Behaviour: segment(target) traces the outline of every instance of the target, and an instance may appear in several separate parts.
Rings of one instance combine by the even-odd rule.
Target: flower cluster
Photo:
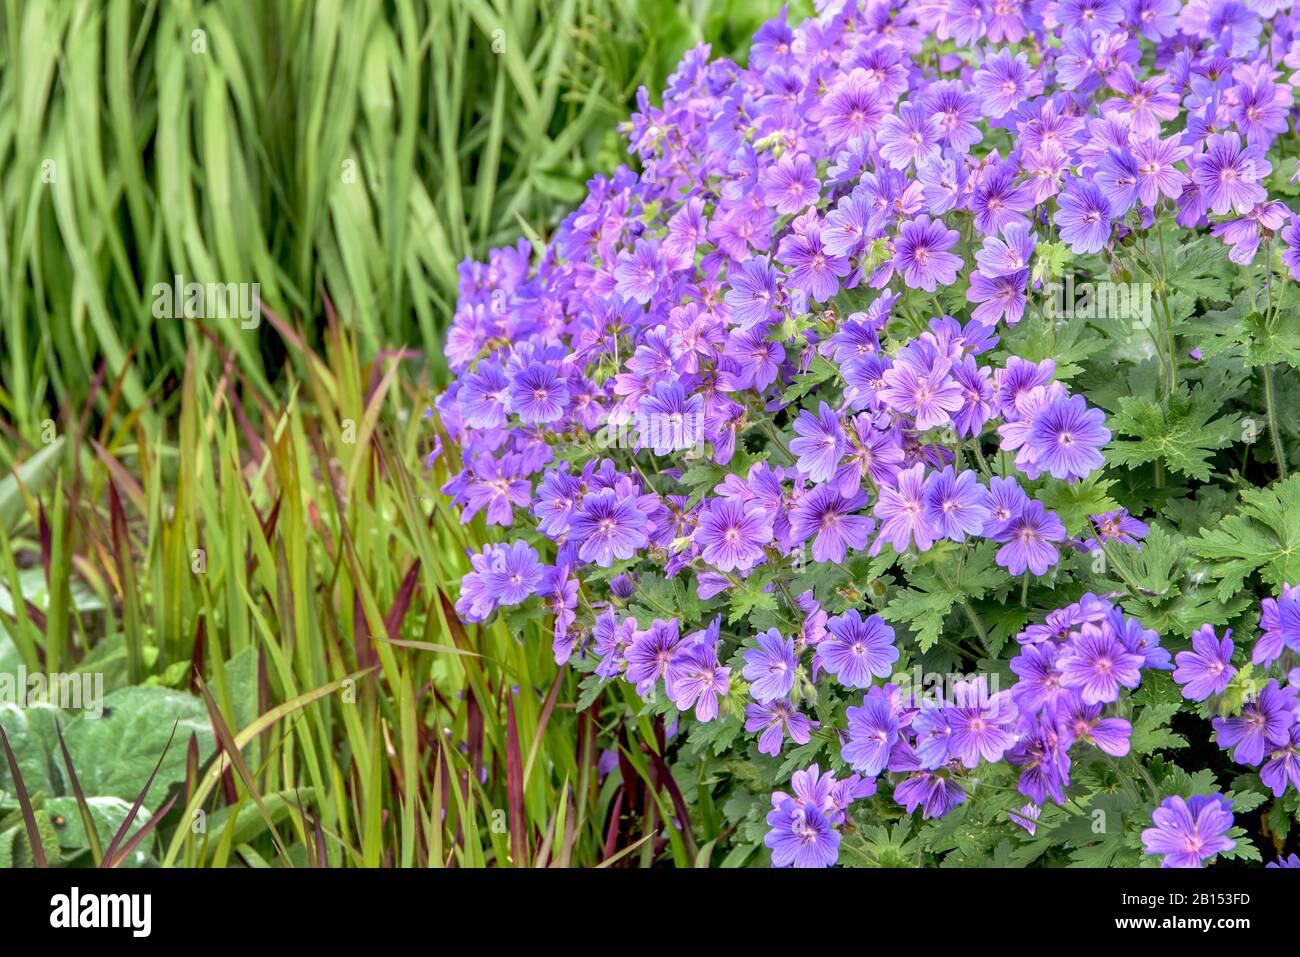
[[[1232,640],[1206,625],[1176,657],[1111,594],[1086,593],[1018,633],[1009,689],[992,691],[984,673],[956,683],[938,702],[889,680],[904,653],[913,662],[939,638],[901,642],[877,593],[889,568],[932,568],[936,587],[902,608],[936,616],[963,607],[989,660],[997,657],[957,580],[966,568],[985,591],[1055,580],[1073,549],[1107,559],[1115,546],[1137,552],[1150,527],[1119,507],[1067,517],[1058,505],[1098,478],[1112,434],[1105,415],[1043,349],[1011,351],[1011,330],[1051,326],[1037,300],[1070,257],[1096,257],[1116,275],[1156,261],[1147,240],[1169,223],[1223,240],[1234,263],[1248,265],[1279,236],[1282,264],[1300,280],[1300,221],[1267,191],[1270,147],[1291,127],[1293,88],[1277,64],[1300,70],[1300,26],[1277,0],[1038,0],[997,5],[956,0],[824,0],[816,17],[794,27],[783,12],[755,35],[747,66],[690,50],[655,107],[644,90],[626,132],[637,164],[591,180],[588,195],[541,250],[524,241],[462,266],[459,301],[445,351],[456,378],[435,407],[464,464],[444,486],[462,520],[524,530],[514,542],[475,554],[455,608],[469,622],[540,595],[554,613],[553,654],[604,681],[625,680],[654,709],[665,699],[705,724],[738,711],[765,756],[827,736],[847,777],[811,766],[773,796],[766,840],[776,864],[832,864],[849,804],[880,793],[925,818],[941,818],[965,800],[980,763],[1012,766],[1028,804],[1012,818],[1032,833],[1048,799],[1062,805],[1080,748],[1124,759],[1132,730],[1123,702],[1148,671],[1170,671],[1188,700],[1222,696],[1234,679]],[[1215,718],[1217,740],[1279,793],[1300,774],[1293,682],[1244,689],[1240,713]],[[1227,804],[1162,804],[1147,849],[1180,863],[1230,847],[1212,839]],[[1265,602],[1256,665],[1300,649],[1300,593]],[[834,589],[806,577],[807,552],[818,567],[843,572]],[[1178,378],[1172,331],[1159,362]],[[667,582],[672,601],[652,594],[651,581]]]

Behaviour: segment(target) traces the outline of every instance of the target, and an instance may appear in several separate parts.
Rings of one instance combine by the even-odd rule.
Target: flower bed
[[[1300,803],[1300,590],[1300,479],[1289,478],[1300,360],[1300,223],[1288,206],[1297,141],[1290,71],[1300,66],[1300,21],[1274,0],[1083,0],[997,4],[954,2],[834,3],[796,27],[781,14],[755,34],[747,67],[693,49],[670,79],[660,108],[644,93],[626,130],[636,165],[599,178],[542,249],[525,241],[462,267],[459,305],[445,352],[458,378],[435,408],[467,466],[445,488],[467,522],[480,513],[509,540],[475,555],[455,608],[466,622],[545,611],[554,617],[554,659],[585,672],[582,707],[603,697],[616,720],[664,719],[686,809],[728,834],[730,864],[752,860],[765,844],[774,864],[1199,865],[1210,859],[1287,862]]]

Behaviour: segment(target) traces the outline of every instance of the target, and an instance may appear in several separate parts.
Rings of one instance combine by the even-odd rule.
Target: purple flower
[[[756,637],[758,647],[744,650],[743,657],[746,663],[741,674],[750,682],[750,693],[759,703],[769,703],[788,696],[794,684],[798,661],[793,640],[782,636],[774,627]]]
[[[1069,741],[1064,739],[1058,730],[1055,720],[1049,715],[1037,716],[1022,714],[1018,727],[1019,736],[1005,757],[1011,765],[1022,768],[1018,783],[1018,791],[1039,804],[1044,803],[1049,796],[1058,803],[1064,803],[1064,790],[1069,785],[1071,761],[1068,753]]]
[[[867,504],[867,496],[860,490],[848,496],[832,485],[821,485],[800,497],[790,512],[792,541],[802,542],[815,535],[812,550],[814,560],[820,562],[832,561],[839,563],[845,559],[848,547],[858,550],[866,549],[869,535],[875,523],[869,516],[858,514]]]
[[[1003,116],[1015,107],[1031,93],[1032,72],[1029,66],[1027,54],[1023,52],[1014,54],[1008,49],[1004,49],[986,61],[975,73],[973,79],[974,91],[985,115],[996,118]]]
[[[1139,200],[1145,205],[1153,207],[1161,196],[1171,199],[1177,199],[1188,182],[1188,175],[1174,167],[1176,163],[1186,160],[1193,150],[1190,146],[1179,145],[1179,137],[1172,136],[1163,140],[1156,137],[1134,139],[1130,146],[1137,171],[1137,191]]]
[[[958,542],[964,541],[966,535],[979,535],[990,515],[988,490],[978,483],[976,473],[968,469],[956,474],[952,466],[946,466],[941,472],[933,473],[926,483],[924,510],[924,519],[939,537],[946,537]]]
[[[1040,502],[1030,501],[1025,506],[1021,514],[1009,522],[993,539],[1006,543],[997,552],[996,563],[1004,567],[1013,575],[1020,575],[1027,569],[1040,576],[1059,560],[1059,551],[1050,542],[1063,541],[1066,537],[1066,529],[1055,512],[1046,512]]]
[[[1281,797],[1290,785],[1300,792],[1300,723],[1291,725],[1286,742],[1269,748],[1266,761],[1260,771],[1260,776],[1263,783],[1271,789],[1275,797]]]
[[[686,711],[694,707],[696,719],[707,723],[717,717],[719,697],[724,697],[728,694],[730,669],[718,665],[716,639],[692,641],[688,638],[670,660],[666,672],[666,691],[679,710]],[[715,636],[718,623],[716,619],[710,630]]]
[[[754,257],[728,273],[729,290],[725,298],[733,322],[741,329],[748,329],[765,323],[776,315],[775,310],[781,296],[777,272],[768,261]]]
[[[855,770],[871,778],[879,775],[887,766],[891,752],[899,736],[899,720],[888,700],[882,696],[867,695],[859,708],[851,706],[846,709],[847,729],[847,739],[841,748],[841,758]]]
[[[649,694],[660,677],[665,675],[669,665],[681,645],[677,619],[666,621],[656,619],[649,630],[637,632],[625,654],[627,664],[626,679],[635,685],[637,693],[643,697]]]
[[[956,683],[953,690],[955,707],[949,709],[948,722],[952,730],[948,742],[949,753],[967,768],[974,768],[982,758],[990,762],[997,762],[1016,740],[1015,729],[1019,716],[1019,711],[1009,692],[1005,691],[989,696],[986,678],[981,676],[973,680]]]
[[[510,406],[528,425],[539,425],[563,419],[569,396],[568,387],[547,363],[531,363],[510,383]]]
[[[849,274],[851,265],[846,257],[834,255],[823,245],[821,224],[814,218],[803,229],[789,233],[782,239],[778,248],[777,258],[780,263],[790,268],[789,282],[791,286],[806,293],[819,301],[828,301],[839,291],[839,279]]]
[[[894,800],[903,805],[909,814],[921,806],[923,819],[935,819],[943,817],[967,798],[965,792],[958,783],[942,771],[922,771],[909,777],[897,785],[894,792]]]
[[[851,688],[864,688],[871,685],[873,676],[883,678],[890,676],[892,665],[899,659],[899,652],[895,646],[895,633],[879,615],[871,615],[864,621],[856,609],[850,609],[843,614],[829,619],[826,624],[826,634],[817,646],[817,658],[823,668],[843,686]]]
[[[1222,215],[1232,211],[1247,214],[1256,204],[1267,200],[1267,191],[1257,183],[1271,172],[1272,166],[1264,157],[1264,148],[1259,145],[1242,147],[1239,134],[1232,132],[1221,134],[1213,134],[1208,137],[1205,152],[1192,160],[1192,178],[1213,213]]]
[[[942,426],[950,421],[950,414],[962,408],[964,401],[962,387],[950,377],[951,361],[945,358],[937,358],[927,371],[903,358],[883,373],[884,386],[878,393],[880,399],[895,410],[915,417],[917,429],[923,431]]]
[[[694,536],[705,562],[722,572],[752,568],[763,556],[763,546],[772,540],[773,532],[771,521],[758,505],[725,498],[714,498],[705,508]]]
[[[1067,647],[1059,661],[1062,672],[1062,687],[1078,690],[1085,705],[1118,701],[1120,687],[1135,688],[1140,682],[1141,656],[1129,652],[1108,627],[1089,624],[1083,625],[1079,635]]]
[[[1115,717],[1102,718],[1102,704],[1086,704],[1079,695],[1071,693],[1067,698],[1063,697],[1058,705],[1056,715],[1058,726],[1067,739],[1065,743],[1067,747],[1077,741],[1084,741],[1094,745],[1104,752],[1114,757],[1123,757],[1129,753],[1132,725],[1127,720]]]
[[[1257,766],[1264,759],[1266,746],[1284,746],[1290,743],[1290,733],[1300,717],[1295,688],[1280,688],[1276,680],[1272,680],[1259,694],[1258,699],[1244,703],[1240,717],[1218,717],[1212,720],[1218,744],[1225,749],[1232,749],[1232,758],[1236,763]]]
[[[1028,224],[1023,222],[1009,224],[1004,231],[1004,237],[1000,238],[996,235],[987,235],[976,258],[980,273],[987,277],[992,278],[1015,275],[1029,266],[1036,243],[1036,234],[1030,231]]]
[[[1075,180],[1058,201],[1058,208],[1052,220],[1060,229],[1061,238],[1070,245],[1072,251],[1078,254],[1098,253],[1110,238],[1112,213],[1109,201],[1095,184]]]
[[[1252,663],[1265,666],[1271,665],[1287,647],[1300,654],[1300,587],[1284,584],[1278,599],[1266,598],[1261,601],[1261,618],[1260,623],[1262,634],[1252,650]]]
[[[871,555],[877,555],[886,543],[891,544],[897,552],[903,553],[914,540],[918,550],[927,551],[939,534],[925,518],[925,493],[924,464],[918,463],[910,468],[899,472],[896,487],[881,486],[879,499],[873,508],[873,514],[881,523],[879,533],[870,550]]]
[[[940,130],[935,118],[926,108],[906,102],[899,109],[898,113],[885,116],[877,136],[881,156],[895,169],[905,169],[910,165],[920,166],[927,162],[937,160],[940,155]]]
[[[770,829],[764,839],[765,845],[771,849],[773,865],[777,867],[793,866],[799,868],[830,867],[838,858],[840,835],[831,826],[819,809],[810,805],[799,806],[791,799],[786,799],[780,808],[774,809],[766,816]]]
[[[798,466],[814,482],[826,482],[833,476],[846,448],[846,438],[840,425],[838,413],[829,408],[825,402],[821,402],[817,416],[805,409],[792,426],[799,437],[789,443],[790,451],[798,457]]]
[[[584,561],[591,561],[602,567],[610,567],[615,561],[631,558],[637,550],[646,547],[649,541],[645,531],[647,517],[639,506],[637,498],[631,495],[619,496],[613,488],[606,488],[586,495],[580,509],[571,521],[571,533],[574,540],[582,542],[577,555]]]
[[[839,146],[876,130],[889,111],[889,105],[882,94],[879,83],[865,69],[856,68],[836,78],[830,92],[825,95],[818,108],[820,130],[832,146]]]
[[[619,295],[642,304],[648,303],[663,283],[667,275],[667,264],[660,252],[658,240],[638,240],[630,252],[626,250],[620,253],[614,272],[615,280],[615,291]]]
[[[1217,638],[1212,627],[1205,623],[1192,634],[1192,650],[1180,652],[1175,656],[1177,667],[1173,675],[1174,681],[1183,686],[1182,693],[1185,699],[1200,701],[1223,692],[1237,671],[1230,663],[1234,648],[1230,637],[1231,629],[1225,630],[1222,639]]]
[[[1152,813],[1153,827],[1144,830],[1141,835],[1146,854],[1163,855],[1161,867],[1198,868],[1215,855],[1232,850],[1237,843],[1224,835],[1232,826],[1231,801],[1219,795],[1204,796],[1198,795],[1186,799],[1176,795],[1166,798]]]
[[[986,171],[976,186],[972,200],[972,210],[975,214],[975,228],[982,235],[1002,232],[1014,226],[1028,226],[1027,222],[1022,213],[1034,206],[1032,191],[1028,185],[1016,185],[1017,171],[1010,163],[1001,163]]]
[[[902,224],[894,246],[893,268],[902,274],[907,286],[933,292],[939,284],[948,285],[954,282],[963,263],[961,257],[946,251],[957,244],[960,237],[957,230],[948,229],[940,218],[932,221],[928,215],[921,215]]]
[[[637,409],[639,440],[649,446],[656,455],[667,455],[675,451],[683,451],[698,446],[703,440],[703,396],[696,394],[688,396],[680,383],[661,383],[656,386],[653,396],[642,397]]]
[[[806,153],[785,153],[777,163],[766,170],[762,176],[763,202],[782,215],[791,215],[799,213],[818,200],[820,186],[816,177],[816,170],[812,160]]]
[[[1052,642],[1024,645],[1018,656],[1010,661],[1009,668],[1019,678],[1009,691],[1022,711],[1035,712],[1053,708],[1058,698],[1062,695],[1061,672],[1058,662],[1059,646]]]
[[[1082,478],[1103,466],[1104,460],[1100,450],[1111,438],[1111,433],[1104,425],[1105,417],[1101,409],[1089,408],[1083,396],[1059,396],[1034,414],[1030,425],[1026,447],[1033,465],[1059,479]]]
[[[492,556],[488,570],[484,576],[484,582],[498,604],[503,605],[517,605],[535,593],[543,578],[543,568],[538,559],[538,554],[532,546],[520,539],[508,545],[497,548]]]
[[[796,710],[788,700],[779,700],[766,704],[758,703],[747,705],[745,712],[745,729],[747,733],[762,732],[759,739],[759,752],[775,757],[780,753],[785,733],[797,744],[809,743],[811,724],[808,718]]]

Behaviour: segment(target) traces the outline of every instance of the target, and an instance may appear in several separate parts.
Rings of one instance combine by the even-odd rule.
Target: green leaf
[[[1243,506],[1237,513],[1224,517],[1216,528],[1206,531],[1190,545],[1198,555],[1214,563],[1210,569],[1219,580],[1218,597],[1225,601],[1241,589],[1247,576],[1258,571],[1264,581],[1276,590],[1284,583],[1300,581],[1300,476],[1293,476],[1285,482],[1263,489],[1248,489],[1241,493]]]
[[[926,591],[916,588],[902,588],[881,612],[882,617],[889,621],[908,624],[915,632],[921,652],[926,652],[937,642],[945,619],[953,604],[961,598],[960,593],[943,588],[933,591]]]
[[[1094,538],[1096,533],[1089,523],[1090,517],[1119,509],[1119,503],[1109,495],[1109,490],[1117,483],[1112,479],[1105,479],[1098,473],[1086,479],[1071,484],[1061,480],[1049,479],[1035,497],[1047,508],[1057,513],[1070,535]]]
[[[132,802],[142,790],[176,726],[176,735],[151,788],[150,799],[154,804],[174,784],[184,780],[187,747],[192,734],[197,739],[200,764],[204,764],[214,751],[215,739],[204,704],[195,696],[155,686],[123,688],[106,696],[101,718],[83,714],[69,724],[64,735],[83,789],[87,795],[115,796]]]
[[[1107,449],[1109,461],[1133,467],[1161,459],[1171,471],[1207,482],[1211,475],[1209,459],[1213,452],[1232,444],[1240,416],[1237,412],[1217,417],[1220,401],[1199,384],[1191,389],[1184,384],[1175,392],[1157,402],[1148,398],[1130,396],[1119,399],[1120,411],[1108,421],[1115,437]]]

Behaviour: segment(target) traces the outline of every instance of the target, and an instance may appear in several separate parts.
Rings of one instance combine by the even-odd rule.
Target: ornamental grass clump
[[[464,265],[446,356],[457,378],[435,407],[465,466],[445,488],[466,523],[479,513],[509,541],[475,555],[455,608],[464,621],[542,613],[554,620],[554,660],[585,673],[580,707],[598,707],[612,723],[661,720],[690,827],[726,842],[728,864],[754,859],[765,844],[773,864],[1196,864],[1284,858],[1300,806],[1300,610],[1300,532],[1292,453],[1300,346],[1300,221],[1292,211],[1300,20],[1277,0],[1072,0],[1005,4],[925,2],[820,2],[818,16],[793,26],[783,12],[755,34],[747,67],[694,48],[669,80],[660,107],[643,90],[626,132],[632,164],[590,181],[589,195],[542,246],[523,242]]]

